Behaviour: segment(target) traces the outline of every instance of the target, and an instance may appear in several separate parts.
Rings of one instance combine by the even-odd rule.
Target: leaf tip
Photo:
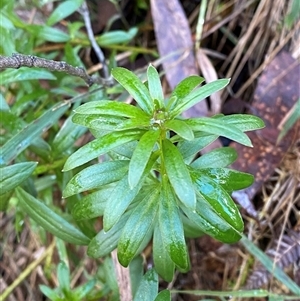
[[[69,162],[69,158],[68,158],[64,165],[62,169],[62,172],[65,172],[71,170],[73,168],[70,164]]]

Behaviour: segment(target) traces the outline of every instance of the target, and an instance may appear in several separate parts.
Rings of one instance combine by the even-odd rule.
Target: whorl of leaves
[[[300,232],[289,231],[288,235],[283,235],[282,239],[274,241],[274,247],[266,251],[266,254],[273,259],[274,263],[275,264],[282,269],[287,267],[300,259]],[[259,263],[248,278],[246,284],[246,289],[256,289],[261,287],[265,284],[268,283],[272,276],[264,267],[261,263]]]

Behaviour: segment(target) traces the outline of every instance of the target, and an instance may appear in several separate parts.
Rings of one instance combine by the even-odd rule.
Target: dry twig
[[[15,53],[11,57],[1,56],[0,54],[0,70],[9,68],[13,68],[17,69],[21,67],[33,67],[44,68],[50,71],[64,72],[67,74],[81,78],[90,86],[94,84],[105,85],[109,85],[110,82],[105,79],[98,77],[89,76],[83,68],[79,67],[75,67],[65,63],[67,62],[50,60],[42,58],[32,55],[27,55]]]

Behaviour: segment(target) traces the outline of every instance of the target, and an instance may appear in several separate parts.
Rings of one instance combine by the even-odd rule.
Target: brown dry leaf
[[[165,58],[163,61],[163,67],[166,73],[166,77],[170,86],[173,89],[182,80],[188,76],[198,74],[196,62],[193,52],[193,44],[189,24],[182,7],[178,0],[151,0],[151,10],[156,38],[157,43],[160,56]],[[208,111],[207,104],[203,101],[192,108],[192,110],[197,112],[195,116],[206,116]]]
[[[280,240],[276,240],[272,243],[272,247],[268,249],[265,253],[269,256],[276,265],[282,269],[286,268],[299,260],[300,256],[300,235],[299,231],[292,231],[292,230],[288,232],[288,235],[283,235]],[[270,280],[272,276],[265,268],[260,262],[257,262],[252,273],[248,277],[246,284],[246,289],[255,289],[260,288]]]
[[[279,133],[278,125],[293,106],[300,96],[299,86],[300,80],[299,64],[295,64],[295,61],[288,52],[280,52],[265,70],[258,81],[258,84],[255,93],[251,111],[250,113],[258,116],[263,119],[266,125],[265,129],[248,133],[253,144],[253,148],[248,148],[236,143],[231,144],[237,151],[239,156],[237,161],[232,165],[235,169],[253,174],[255,178],[254,184],[248,188],[234,193],[233,196],[240,205],[252,216],[257,216],[251,201],[255,195],[261,188],[264,182],[272,175],[288,149],[296,139],[300,139],[300,121],[295,125],[282,140],[278,146],[276,143]],[[292,65],[295,65],[288,73],[284,74],[286,69]]]
[[[197,50],[196,56],[199,67],[201,71],[201,73],[205,79],[206,83],[209,83],[218,79],[217,73],[213,65],[208,57],[202,49],[201,48]],[[219,91],[214,93],[210,96],[211,102],[211,111],[212,115],[214,115],[220,113],[222,107],[221,92]]]

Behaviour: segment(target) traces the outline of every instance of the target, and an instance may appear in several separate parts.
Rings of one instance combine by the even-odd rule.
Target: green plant
[[[54,289],[44,285],[40,285],[40,288],[44,295],[48,297],[51,301],[80,301],[84,299],[88,295],[95,285],[96,281],[94,278],[90,280],[81,286],[75,288],[71,286],[70,270],[69,265],[67,252],[65,247],[64,242],[58,239],[56,244],[59,251],[60,261],[57,267],[57,271],[58,287]]]
[[[232,243],[240,240],[243,230],[243,222],[238,209],[230,196],[230,192],[250,186],[254,176],[229,169],[228,167],[237,157],[235,150],[227,147],[214,150],[198,158],[195,157],[196,153],[219,137],[223,136],[250,147],[252,143],[244,132],[264,127],[263,122],[255,116],[245,115],[217,116],[186,119],[181,118],[180,114],[218,90],[223,89],[230,80],[221,79],[197,88],[205,80],[197,76],[188,77],[176,86],[169,99],[165,100],[157,71],[151,64],[147,69],[148,81],[145,85],[131,72],[123,68],[112,69],[112,76],[126,89],[139,106],[104,99],[90,102],[76,108],[72,119],[74,123],[88,127],[96,138],[79,149],[68,158],[64,166],[64,171],[69,171],[99,157],[100,162],[79,171],[68,183],[62,195],[66,198],[85,191],[91,192],[74,205],[72,213],[75,220],[87,220],[103,215],[103,229],[91,241],[88,246],[88,255],[95,258],[107,255],[117,247],[119,261],[124,266],[128,266],[132,259],[143,250],[153,236],[153,255],[156,272],[167,281],[171,281],[175,268],[186,272],[189,268],[189,258],[184,237],[196,237],[205,233],[225,243]]]
[[[94,43],[86,31],[88,27],[82,8],[83,0],[55,1],[53,13],[40,8],[52,0],[36,1],[16,1],[2,0],[0,4],[0,32],[5,43],[0,44],[0,122],[1,126],[0,145],[0,211],[6,211],[11,218],[1,237],[1,256],[11,252],[7,245],[6,229],[17,238],[24,228],[37,238],[34,245],[47,246],[49,242],[46,230],[56,236],[41,256],[31,261],[0,295],[0,299],[6,300],[15,288],[26,291],[23,281],[42,263],[44,275],[49,284],[40,287],[45,296],[52,300],[119,300],[119,289],[110,252],[119,245],[120,261],[129,268],[133,301],[170,300],[170,294],[190,294],[196,296],[215,296],[222,300],[226,298],[267,297],[278,300],[299,300],[299,287],[249,240],[242,236],[240,244],[265,266],[267,270],[296,296],[285,296],[262,290],[236,290],[229,285],[225,287],[231,291],[167,290],[159,291],[159,278],[157,272],[167,280],[171,280],[176,267],[181,271],[187,270],[189,260],[185,244],[186,238],[197,237],[206,233],[226,243],[230,243],[239,239],[243,230],[241,218],[230,197],[231,191],[248,186],[253,177],[228,169],[238,154],[231,148],[217,149],[199,157],[198,152],[220,135],[250,146],[249,140],[242,132],[262,127],[262,122],[255,117],[244,115],[225,116],[219,115],[210,118],[182,119],[180,113],[216,90],[226,86],[227,81],[223,80],[198,88],[202,79],[194,75],[180,83],[168,99],[164,99],[157,73],[151,66],[148,70],[148,83],[142,84],[134,75],[123,69],[115,69],[114,76],[130,93],[137,103],[137,107],[121,103],[128,96],[122,87],[91,87],[88,92],[81,79],[58,72],[60,68],[4,70],[5,66],[1,63],[2,55],[16,59],[11,53],[21,53],[33,61],[35,55],[47,60],[58,60],[55,66],[68,64],[80,67],[90,66],[83,53]],[[98,60],[105,66],[109,59],[108,71],[117,64],[117,52],[131,53],[131,62],[139,54],[151,54],[151,58],[159,57],[156,50],[137,46],[145,32],[145,26],[125,27],[127,31],[110,29],[114,17],[107,24],[105,32],[95,36],[96,44],[108,50],[109,56]],[[88,127],[97,139],[92,144],[93,155],[84,159],[85,163],[77,165],[85,156],[72,155],[87,137]],[[294,29],[299,13],[299,1],[293,0],[281,26]],[[279,141],[299,118],[299,100],[283,121]],[[138,255],[151,239],[155,267],[145,272],[143,257]],[[82,77],[88,84],[108,82],[109,73],[101,72],[104,80],[95,75]],[[85,265],[87,258],[80,256],[82,248],[76,245],[86,245],[92,257],[105,257]],[[77,168],[60,172],[71,154]],[[202,1],[199,19],[209,18],[205,8],[207,1]],[[149,10],[149,1],[138,1],[137,7]],[[199,20],[196,35],[196,41],[200,41],[202,26]],[[224,10],[217,5],[216,16],[224,17]],[[120,1],[113,1],[118,11],[123,14]],[[105,228],[96,233],[103,219],[98,216],[104,216]],[[52,253],[57,250],[59,255],[59,264]],[[89,271],[90,264],[98,265],[96,270]],[[117,93],[122,93],[117,102],[113,102]],[[81,14],[67,18],[77,10]],[[63,190],[67,200],[60,200]],[[83,270],[82,276],[78,279],[78,270]],[[238,36],[233,43],[238,46]],[[15,234],[11,229],[12,223],[15,227]],[[247,30],[247,22],[241,26]],[[230,55],[224,64],[230,63]],[[17,251],[8,255],[16,256]],[[30,282],[25,283],[34,289]]]
[[[294,106],[292,108],[287,114],[283,121],[282,121],[278,127],[281,128],[280,135],[279,133],[277,140],[277,142],[278,144],[287,133],[294,125],[296,122],[300,120],[300,99],[298,99]]]

